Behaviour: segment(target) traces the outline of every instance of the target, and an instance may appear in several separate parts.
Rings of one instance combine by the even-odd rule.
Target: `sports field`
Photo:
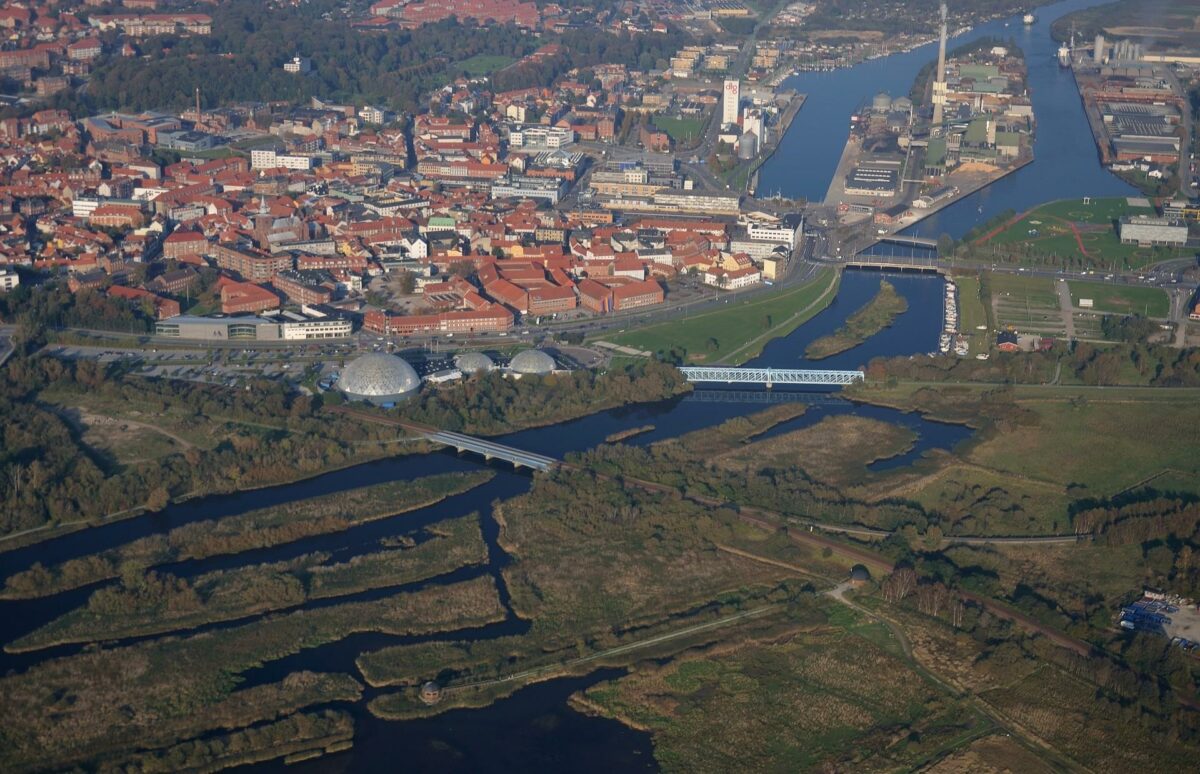
[[[1140,314],[1151,317],[1166,318],[1170,312],[1170,303],[1166,292],[1158,288],[1133,286],[1071,280],[1069,284],[1073,306],[1079,307],[1081,298],[1091,298],[1095,311],[1126,315],[1131,314]]]

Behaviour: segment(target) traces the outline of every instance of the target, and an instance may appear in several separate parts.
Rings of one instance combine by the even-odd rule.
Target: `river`
[[[1018,16],[985,24],[950,41],[947,49],[984,37],[1011,39],[1024,51],[1037,128],[1034,146],[1034,162],[924,220],[905,232],[935,238],[944,232],[959,239],[967,230],[1008,209],[1022,211],[1043,202],[1071,197],[1138,195],[1136,190],[1102,168],[1071,72],[1057,65],[1057,45],[1050,36],[1051,22],[1071,12],[1101,4],[1110,0],[1069,0],[1037,9],[1037,22],[1027,28]],[[805,72],[787,79],[782,86],[808,95],[806,101],[774,155],[761,170],[758,190],[761,196],[777,193],[817,201],[823,200],[848,136],[850,114],[865,100],[882,91],[894,96],[908,95],[918,71],[937,56],[936,42],[919,48],[833,72]],[[954,8],[951,2],[950,23],[954,26]]]
[[[654,769],[649,737],[608,720],[581,716],[564,705],[569,694],[619,672],[607,671],[530,686],[484,709],[452,711],[426,720],[390,724],[369,716],[364,701],[350,707],[358,730],[353,750],[292,768],[288,771],[392,771],[400,764],[419,770],[522,771],[534,768],[581,771]],[[654,428],[625,442],[645,445],[763,409],[768,401],[801,401],[811,404],[804,415],[765,432],[765,436],[809,426],[830,415],[853,414],[900,424],[915,431],[917,440],[907,452],[872,463],[872,470],[905,466],[934,449],[950,449],[970,436],[970,430],[885,408],[855,405],[831,394],[760,390],[706,390],[671,400],[620,407],[553,426],[520,431],[501,438],[510,445],[558,457],[592,447],[614,432],[650,425]],[[778,367],[857,368],[876,356],[917,354],[934,349],[941,324],[942,278],[931,275],[887,275],[866,271],[846,271],[833,304],[791,335],[771,342],[753,363]],[[372,483],[477,468],[483,460],[447,452],[371,462],[291,484],[234,494],[208,497],[169,506],[164,512],[98,527],[0,555],[0,577],[27,568],[35,562],[56,563],[202,519],[215,518]],[[363,593],[353,598],[376,598],[403,589],[456,581],[486,573],[497,580],[505,606],[508,600],[500,571],[509,560],[497,541],[498,527],[491,515],[491,503],[527,492],[532,478],[495,463],[496,478],[477,489],[398,517],[364,524],[344,532],[232,556],[177,563],[163,569],[183,575],[283,559],[311,551],[329,551],[337,562],[377,549],[380,537],[420,534],[425,525],[478,510],[490,554],[487,566],[463,569],[443,578]],[[908,301],[909,308],[892,326],[851,350],[815,363],[804,360],[803,352],[810,340],[833,330],[874,295],[885,276]],[[394,644],[427,640],[370,633],[357,635],[265,664],[243,675],[245,686],[273,682],[296,670],[357,672],[353,661],[359,653]],[[84,603],[95,586],[42,599],[0,602],[5,643]],[[477,639],[518,634],[528,626],[509,611],[507,621],[470,631],[432,635],[436,639]],[[77,652],[80,646],[65,646],[30,654],[0,654],[0,671],[23,670],[47,658]],[[205,628],[220,628],[245,623],[240,620]],[[337,604],[342,598],[307,605]],[[282,768],[270,763],[257,768]]]

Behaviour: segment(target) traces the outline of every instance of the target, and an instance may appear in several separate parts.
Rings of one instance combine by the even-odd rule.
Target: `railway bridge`
[[[695,383],[762,384],[769,388],[776,384],[830,386],[846,385],[865,380],[865,372],[857,370],[835,370],[781,369],[762,367],[685,366],[678,368],[689,382]]]

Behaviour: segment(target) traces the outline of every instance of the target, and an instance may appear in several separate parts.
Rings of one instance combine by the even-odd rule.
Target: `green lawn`
[[[1059,302],[1052,280],[1044,277],[1031,277],[1002,273],[991,273],[989,280],[993,296],[1012,304],[1027,305],[1031,308],[1059,308]]]
[[[1062,200],[1045,204],[1031,210],[1010,226],[988,239],[980,239],[978,245],[1021,250],[1016,257],[1023,263],[1043,263],[1048,257],[1069,265],[1094,266],[1111,270],[1134,269],[1177,256],[1180,252],[1167,248],[1141,248],[1121,243],[1116,231],[1116,221],[1125,214],[1154,214],[1153,207],[1133,206],[1126,197],[1093,199],[1086,205],[1082,199]]]
[[[699,138],[703,130],[705,122],[703,118],[693,118],[656,116],[653,123],[661,130],[667,133],[676,144],[690,144]]]
[[[744,362],[757,354],[766,341],[790,333],[826,306],[834,297],[840,274],[831,270],[822,270],[813,281],[745,303],[732,296],[728,307],[599,338],[615,343],[653,352],[666,351],[674,348],[686,350],[690,362]]]
[[[1119,314],[1130,314],[1137,313],[1152,317],[1166,318],[1170,312],[1170,303],[1166,292],[1158,288],[1140,287],[1100,283],[1076,281],[1072,280],[1069,284],[1073,306],[1079,307],[1079,298],[1089,298],[1094,301],[1094,310]]]
[[[517,60],[510,57],[495,55],[486,55],[480,54],[455,63],[451,68],[456,72],[463,71],[472,76],[478,76],[487,75],[510,65]]]
[[[951,278],[958,287],[958,299],[961,331],[969,337],[969,353],[987,352],[989,335],[986,303],[981,295],[979,276],[956,276]],[[986,330],[978,330],[979,326],[984,326]]]

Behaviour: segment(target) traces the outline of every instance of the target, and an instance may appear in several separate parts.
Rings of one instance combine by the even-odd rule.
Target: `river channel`
[[[394,771],[399,764],[419,770],[524,771],[532,768],[583,771],[654,769],[649,737],[608,720],[584,717],[566,708],[566,696],[615,673],[606,672],[530,686],[486,709],[453,711],[425,720],[389,724],[369,716],[363,703],[349,707],[359,731],[352,750],[287,770]],[[654,429],[626,440],[630,444],[648,444],[763,409],[770,402],[799,401],[811,404],[803,415],[763,434],[768,435],[808,426],[834,414],[853,414],[904,425],[916,432],[917,442],[905,453],[873,463],[873,470],[904,466],[933,449],[950,449],[971,435],[966,427],[932,422],[914,414],[850,403],[830,393],[709,389],[671,400],[621,407],[552,426],[513,433],[501,439],[512,446],[557,457],[596,446],[612,433],[652,425]],[[835,303],[792,334],[769,344],[753,364],[777,367],[857,368],[876,356],[920,354],[934,349],[941,323],[943,280],[935,275],[894,275],[846,270]],[[366,463],[292,484],[174,504],[161,513],[98,527],[0,555],[0,575],[6,576],[36,563],[54,564],[202,519],[211,519],[373,483],[478,468],[483,460],[445,452]],[[186,576],[219,569],[286,559],[310,551],[329,551],[337,562],[377,548],[380,537],[403,535],[421,536],[423,528],[440,520],[478,511],[489,551],[489,564],[406,586],[372,591],[351,598],[376,598],[403,589],[454,582],[488,573],[498,580],[505,605],[508,597],[499,572],[509,559],[497,542],[498,527],[491,517],[491,503],[527,492],[532,478],[495,463],[496,478],[483,486],[429,507],[334,534],[232,556],[178,563],[161,569]],[[906,298],[909,308],[892,326],[845,353],[817,362],[804,360],[804,349],[812,339],[832,331],[874,295],[884,277]],[[244,675],[246,685],[272,682],[295,670],[356,672],[354,658],[363,651],[425,639],[362,633],[270,663]],[[43,599],[0,602],[4,642],[8,642],[83,604],[96,585]],[[65,646],[27,654],[0,654],[0,671],[23,670],[47,658],[77,652],[80,646]],[[527,625],[510,613],[507,621],[470,631],[433,635],[442,639],[481,639],[520,633]],[[246,623],[242,620],[205,628],[219,628]],[[347,601],[341,598],[308,605]]]
[[[1071,72],[1058,66],[1056,55],[1058,45],[1050,37],[1051,22],[1071,12],[1101,4],[1109,0],[1069,0],[1036,9],[1037,22],[1026,28],[1019,16],[987,23],[951,40],[947,50],[984,37],[1011,39],[1025,52],[1028,80],[1037,126],[1032,163],[925,219],[905,232],[935,238],[944,232],[958,239],[969,229],[1010,208],[1019,212],[1044,202],[1071,197],[1137,195],[1136,190],[1102,168]],[[762,197],[774,194],[823,201],[849,133],[849,119],[861,103],[882,91],[894,96],[907,96],[920,69],[937,57],[936,42],[922,47],[832,72],[804,72],[788,79],[782,84],[808,96],[776,152],[761,170],[758,192]],[[955,2],[950,3],[950,25],[954,27]]]

